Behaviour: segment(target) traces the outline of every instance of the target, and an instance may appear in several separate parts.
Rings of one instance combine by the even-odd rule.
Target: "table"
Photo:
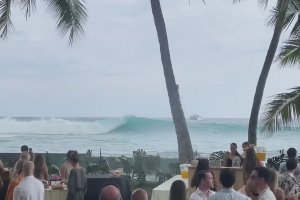
[[[49,189],[45,189],[45,200],[66,200],[67,198],[67,193],[68,193],[67,189],[61,190],[55,190]]]
[[[180,176],[182,175],[177,175],[162,184],[153,189],[152,194],[151,200],[167,200],[169,199],[170,191],[171,186],[174,181],[178,180],[182,180],[186,184],[186,188],[188,188],[188,179],[184,179]]]

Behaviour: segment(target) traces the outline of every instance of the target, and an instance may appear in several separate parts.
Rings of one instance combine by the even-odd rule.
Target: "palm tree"
[[[185,117],[180,100],[179,89],[174,76],[170,54],[166,29],[162,11],[159,0],[150,0],[151,2],[152,11],[157,32],[160,46],[161,57],[163,68],[169,99],[170,106],[177,137],[178,144],[179,162],[182,163],[186,163],[190,162],[193,158],[193,152],[190,138],[187,126]]]
[[[285,129],[289,129],[299,124],[300,120],[300,87],[296,87],[290,90],[292,92],[277,94],[274,99],[267,104],[266,109],[263,114],[260,120],[261,127],[261,131],[270,133],[271,134],[278,130]],[[283,46],[280,50],[279,54],[276,59],[279,63],[281,67],[292,67],[299,66],[300,62],[300,0],[291,0],[288,7],[284,23],[284,26],[287,27],[291,24],[293,20],[297,19],[291,31],[289,39],[285,42]],[[276,19],[278,15],[279,11],[275,10],[273,11],[274,15],[273,18]]]
[[[262,100],[265,87],[267,79],[271,66],[273,62],[278,45],[282,31],[285,27],[286,14],[289,4],[290,0],[278,0],[276,8],[274,10],[276,15],[270,21],[270,23],[275,25],[275,26],[272,38],[263,66],[259,79],[257,84],[254,98],[250,117],[248,129],[248,139],[249,143],[257,145],[257,130],[258,118]],[[265,0],[260,0],[260,2],[268,2]],[[290,1],[293,2],[293,0]]]
[[[285,93],[277,94],[272,101],[270,101],[267,105],[266,111],[264,112],[260,121],[261,127],[262,127],[261,131],[264,131],[272,134],[276,131],[283,129],[289,129],[296,126],[300,121],[300,86],[292,89],[292,91],[288,93]],[[297,57],[300,57],[300,55],[298,52],[299,56]]]
[[[76,38],[80,38],[84,34],[83,25],[87,20],[88,15],[86,9],[84,0],[43,0],[49,10],[52,12],[57,22],[57,27],[60,32],[63,36],[69,33],[69,38],[68,42],[70,46]],[[22,12],[24,12],[26,19],[31,16],[31,14],[35,11],[36,7],[36,0],[0,0],[0,38],[7,38],[8,33],[13,26],[11,18],[11,7],[15,4],[19,6]]]

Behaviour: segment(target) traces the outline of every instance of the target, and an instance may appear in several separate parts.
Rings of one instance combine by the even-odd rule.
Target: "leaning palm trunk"
[[[177,136],[178,143],[179,163],[185,163],[190,162],[193,158],[193,152],[190,138],[184,114],[181,103],[178,89],[178,85],[176,83],[173,71],[172,66],[169,49],[167,34],[164,20],[159,0],[151,0],[152,11],[157,32],[160,45],[161,58],[163,66],[164,73],[169,99],[170,106],[174,124]]]
[[[283,28],[283,19],[285,15],[288,6],[289,0],[279,0],[278,8],[280,8],[281,14],[281,18],[280,16],[275,25],[275,27],[272,39],[267,53],[261,73],[258,81],[256,89],[250,117],[248,131],[248,139],[249,143],[257,145],[257,130],[258,118],[262,100],[267,78],[277,49],[280,38]]]

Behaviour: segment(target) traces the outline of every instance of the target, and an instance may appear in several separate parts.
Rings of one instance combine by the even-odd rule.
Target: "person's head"
[[[208,159],[198,159],[198,163],[194,176],[191,181],[191,187],[193,188],[198,186],[196,186],[197,184],[197,173],[203,170],[209,170],[209,163]]]
[[[220,175],[220,181],[223,187],[224,188],[228,189],[229,188],[233,187],[233,186],[236,181],[235,172],[231,169],[229,168],[225,168],[221,170]]]
[[[248,141],[247,141],[243,143],[242,146],[244,153],[250,146],[250,145]]]
[[[23,165],[23,173],[24,177],[31,176],[33,176],[34,167],[34,163],[31,161],[26,161]]]
[[[22,160],[29,161],[30,160],[30,156],[29,152],[25,151],[20,154],[20,159]]]
[[[177,180],[173,182],[170,189],[170,193],[169,200],[185,200],[186,198],[186,186],[184,182],[180,180]]]
[[[105,187],[101,190],[99,198],[99,200],[122,200],[121,192],[120,191],[116,186],[112,185],[109,185]]]
[[[69,150],[66,155],[66,160],[68,160],[69,161],[72,154],[73,150]]]
[[[278,187],[278,172],[273,169],[270,169],[271,175],[270,181],[269,182],[269,186],[271,190],[271,191],[275,192]]]
[[[296,158],[297,152],[298,151],[294,148],[290,148],[287,150],[287,154],[288,158]]]
[[[78,163],[79,161],[79,155],[77,151],[72,151],[72,153],[71,153],[69,161],[72,163],[70,164],[74,164],[74,165]]]
[[[230,148],[230,150],[232,154],[236,154],[237,152],[237,144],[235,143],[231,143]]]
[[[34,173],[35,177],[40,177],[41,174],[46,165],[44,156],[41,154],[36,154],[34,158],[34,162],[33,160],[35,171],[34,169]]]
[[[131,200],[148,200],[148,195],[146,191],[142,189],[137,189],[133,191],[132,195]]]
[[[198,189],[200,187],[205,189],[209,189],[213,188],[214,184],[213,176],[211,172],[206,170],[206,171],[204,170],[197,173],[197,185],[196,185]]]
[[[21,148],[21,152],[29,152],[29,147],[26,145],[22,145]]]
[[[19,176],[22,176],[23,168],[25,162],[28,162],[25,160],[18,160],[16,164],[15,165],[12,175],[13,178],[15,178]]]
[[[268,185],[271,179],[271,173],[269,169],[265,167],[256,167],[250,177],[250,181],[252,186],[258,191],[264,190]]]
[[[295,171],[296,167],[297,169],[297,164],[298,164],[296,159],[294,158],[290,158],[286,161],[286,165],[287,171],[291,172]]]

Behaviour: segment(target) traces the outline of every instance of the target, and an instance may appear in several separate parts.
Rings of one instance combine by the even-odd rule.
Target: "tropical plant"
[[[278,0],[276,6],[273,10],[273,15],[269,23],[275,26],[272,38],[263,66],[256,88],[250,117],[248,129],[248,139],[249,143],[256,145],[257,143],[257,130],[258,120],[261,104],[266,83],[269,72],[274,59],[275,55],[277,49],[281,34],[287,23],[290,23],[293,19],[287,17],[290,15],[286,15],[288,7],[290,7],[289,2],[293,2],[297,0]],[[265,4],[266,6],[267,0],[259,0]]]
[[[57,27],[60,32],[62,36],[69,34],[69,38],[68,42],[70,46],[76,38],[80,38],[84,34],[83,25],[87,20],[88,15],[86,9],[84,0],[43,0],[47,8],[53,15],[57,23]],[[0,0],[0,38],[6,38],[9,32],[13,25],[11,18],[11,9],[14,4],[17,5],[24,14],[26,19],[28,19],[36,9],[36,0]]]
[[[152,12],[154,19],[155,24],[159,42],[160,48],[161,57],[163,68],[169,100],[172,115],[177,137],[179,158],[179,163],[189,163],[193,158],[193,151],[189,133],[186,122],[185,116],[182,107],[180,99],[179,91],[179,87],[176,82],[174,75],[170,54],[166,29],[162,11],[159,0],[150,0],[151,2]]]
[[[180,174],[180,164],[177,162],[172,162],[170,163],[169,164],[169,169],[170,173],[174,176],[175,175]]]
[[[287,93],[277,94],[272,101],[271,101],[267,104],[266,109],[261,118],[261,119],[260,123],[262,128],[261,131],[271,133],[271,134],[275,132],[276,131],[283,129],[289,129],[296,126],[300,124],[300,87],[296,87],[296,88],[291,89],[292,91]],[[300,57],[300,53],[298,56]]]

